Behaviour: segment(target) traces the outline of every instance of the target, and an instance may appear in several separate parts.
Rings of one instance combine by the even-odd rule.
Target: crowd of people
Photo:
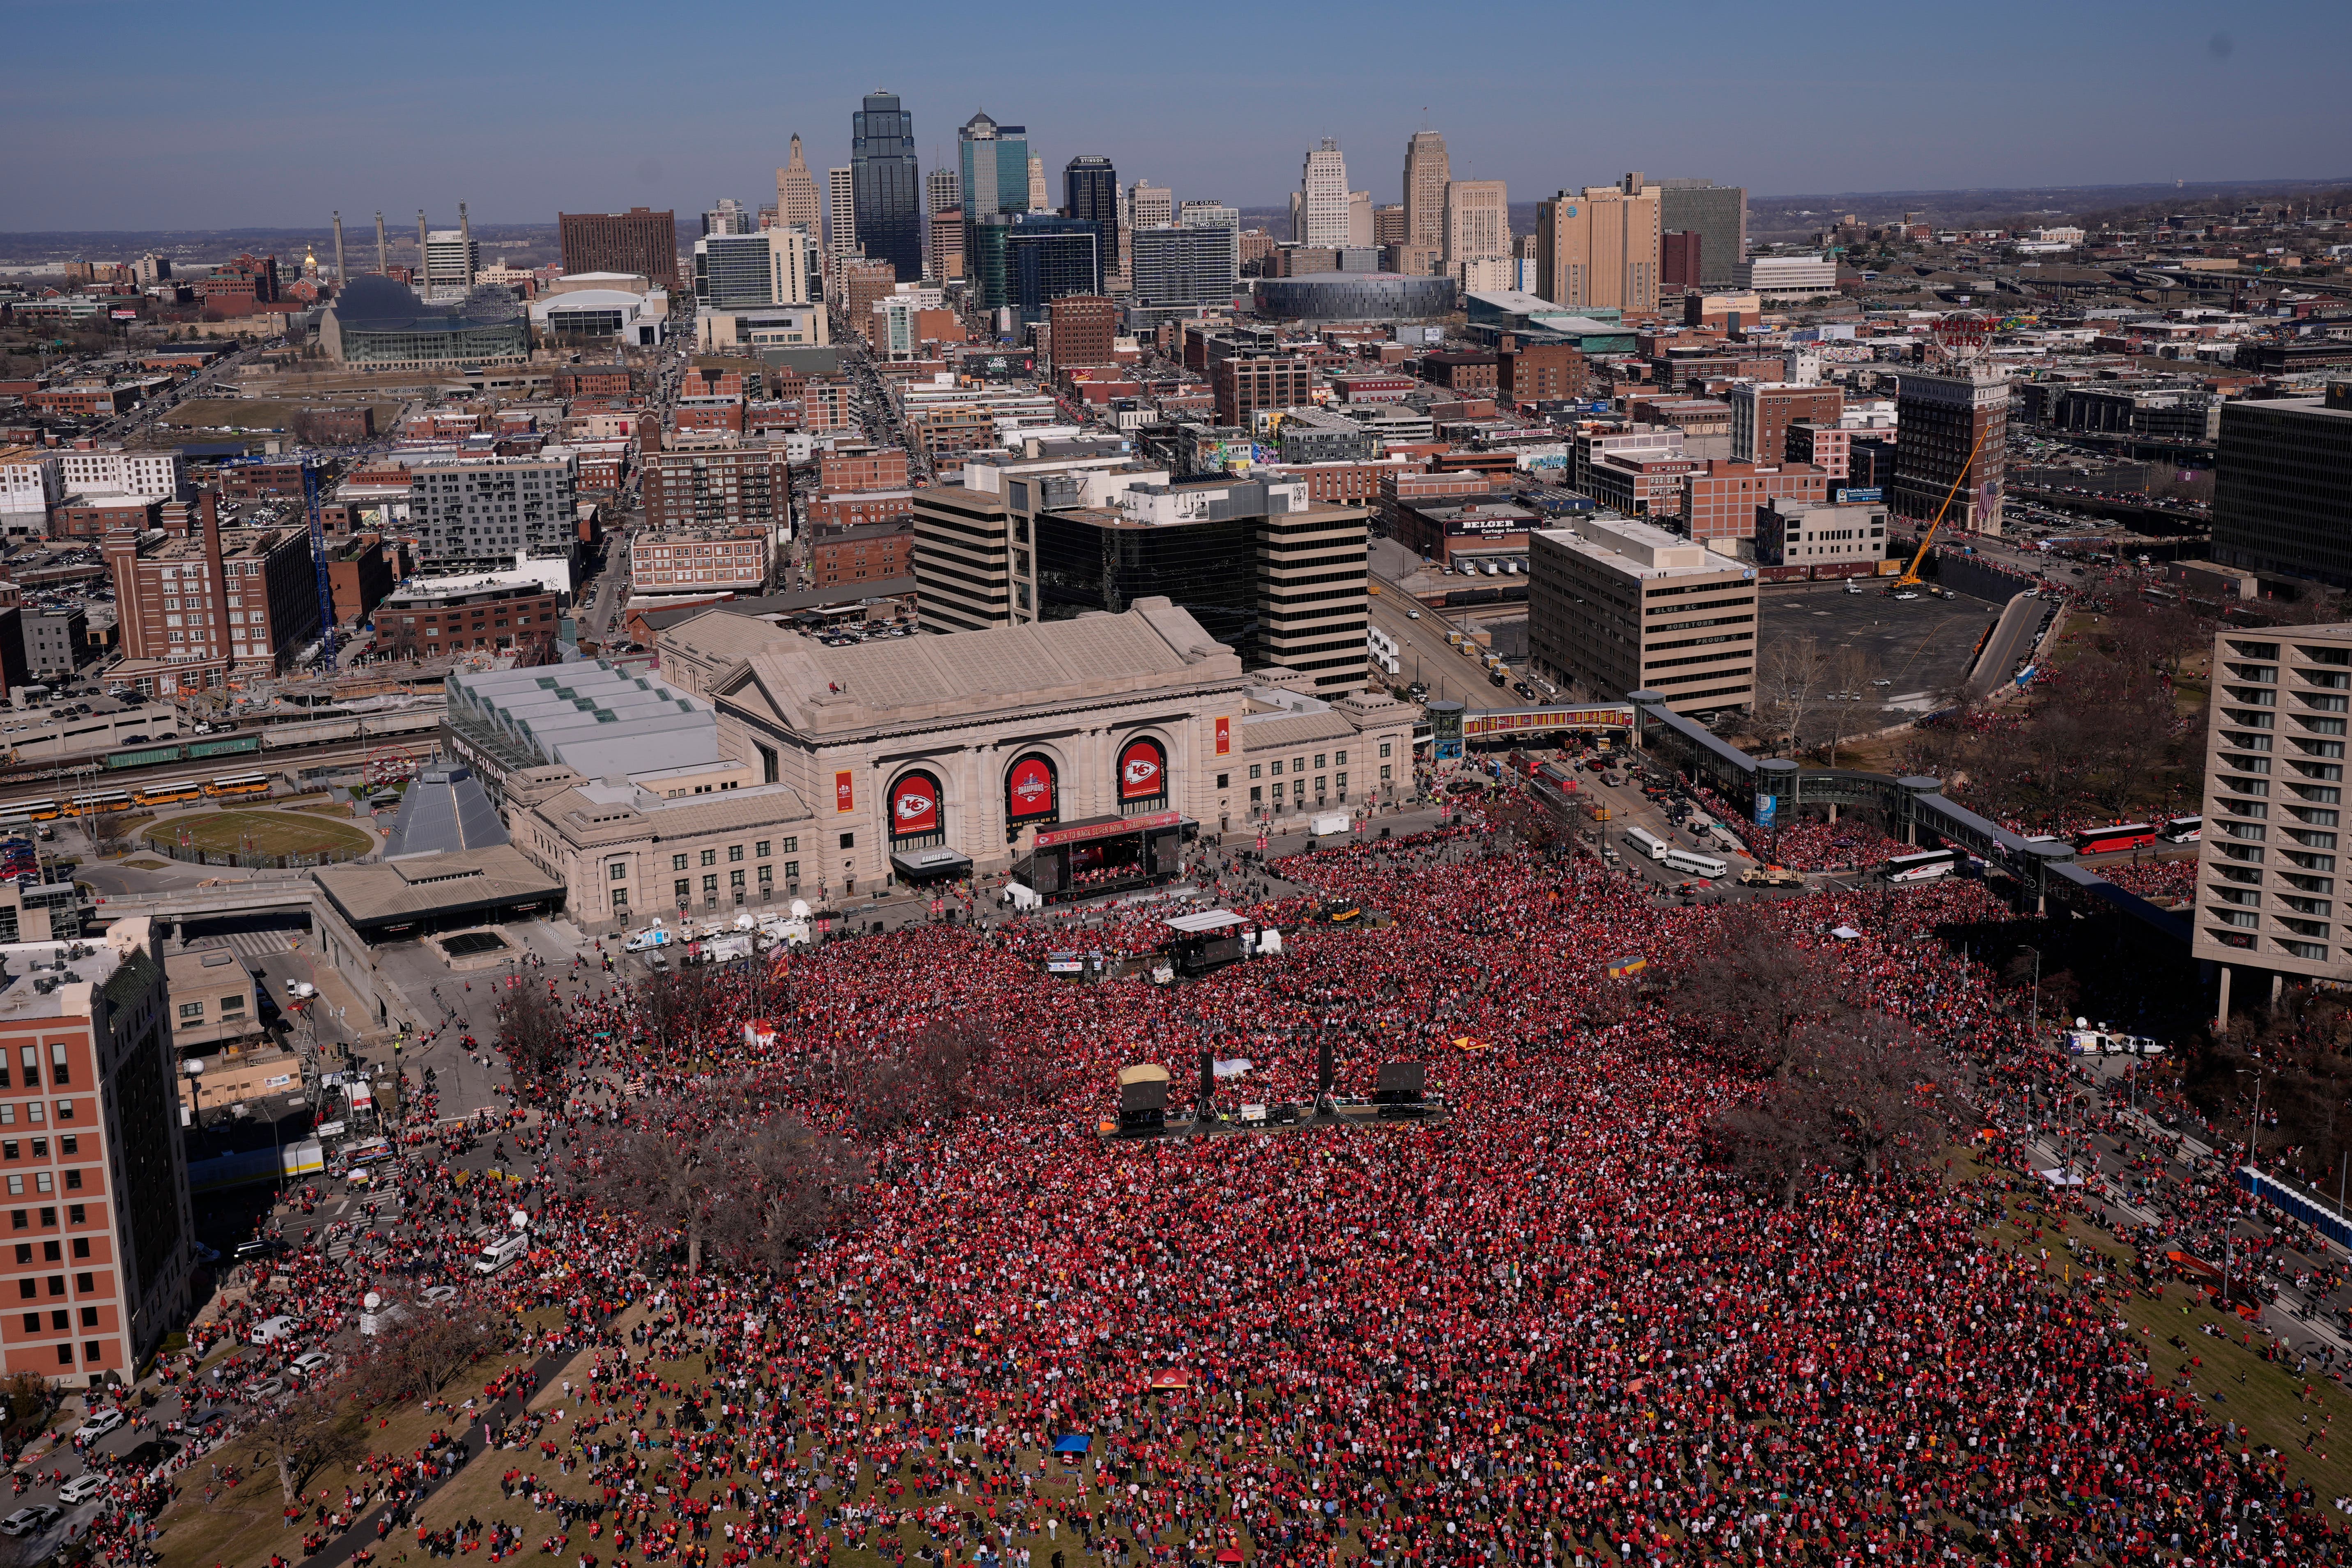
[[[316,1541],[373,1494],[420,1521],[375,1553],[549,1556],[564,1568],[691,1563],[1027,1564],[1033,1552],[1122,1567],[1202,1563],[2338,1563],[2346,1542],[2285,1467],[2194,1394],[2144,1376],[2145,1353],[2098,1291],[1988,1239],[2001,1192],[1949,1179],[1940,1158],[1878,1170],[1816,1168],[1787,1205],[1715,1158],[1711,1127],[1759,1084],[1664,1000],[1658,976],[1706,945],[1725,910],[1663,905],[1590,857],[1498,847],[1475,806],[1457,826],[1262,864],[1239,849],[1201,856],[1192,886],[1287,932],[1285,951],[1177,985],[1048,977],[1053,951],[1148,952],[1175,902],[908,929],[713,973],[719,1001],[688,1030],[618,980],[585,970],[541,977],[566,1016],[577,1059],[543,1104],[451,1131],[411,1092],[399,1224],[384,1258],[336,1263],[308,1250],[281,1265],[323,1328],[353,1314],[365,1278],[462,1276],[468,1233],[509,1204],[532,1212],[528,1264],[462,1287],[519,1324],[485,1407],[544,1352],[584,1354],[505,1436],[500,1517],[427,1521],[428,1446],[362,1465],[344,1510],[319,1499]],[[1751,908],[1858,1003],[1906,1020],[1964,1063],[1988,1160],[2021,1172],[2065,1071],[1985,970],[1929,938],[1937,929],[2002,914],[1979,883],[1949,881],[1881,898],[1830,892]],[[778,1274],[688,1247],[583,1178],[598,1133],[649,1118],[690,1142],[677,1109],[711,1085],[865,1147],[874,1172],[838,1225]],[[1201,1056],[1247,1066],[1216,1083],[1231,1103],[1311,1100],[1326,1041],[1347,1095],[1365,1094],[1382,1062],[1425,1061],[1444,1121],[1130,1142],[1097,1136],[1123,1066],[1162,1063],[1181,1105]],[[957,1096],[874,1134],[847,1062],[908,1055],[947,1023],[982,1041]],[[495,1138],[513,1184],[460,1184],[451,1141]],[[1318,924],[1332,907],[1378,910],[1381,920]]]

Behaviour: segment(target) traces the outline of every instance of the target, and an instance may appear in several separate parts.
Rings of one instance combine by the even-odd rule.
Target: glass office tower
[[[992,213],[1019,214],[1029,209],[1028,171],[1029,153],[1024,126],[997,124],[983,113],[977,113],[959,130],[959,150],[963,206],[968,223]]]
[[[902,109],[897,94],[875,93],[864,97],[862,109],[853,114],[852,170],[856,234],[865,257],[892,262],[900,279],[912,280],[923,277],[919,177],[910,113]]]
[[[1099,254],[1108,267],[1120,253],[1118,240],[1119,181],[1110,159],[1095,155],[1082,155],[1072,158],[1065,167],[1066,205],[1069,217],[1095,224],[1099,237]]]
[[[1102,292],[1103,258],[1096,225],[1073,218],[1025,213],[1013,216],[992,214],[967,228],[967,274],[977,282],[982,307],[992,310],[1012,307],[1024,326],[1045,320],[1050,300],[1074,294],[1097,294]]]

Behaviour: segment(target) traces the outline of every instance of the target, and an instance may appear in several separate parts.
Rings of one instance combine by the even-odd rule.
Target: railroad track
[[[373,739],[328,741],[224,756],[170,761],[142,766],[108,770],[98,765],[99,752],[62,772],[56,763],[36,769],[19,768],[0,772],[0,812],[12,804],[134,787],[141,782],[213,772],[281,771],[289,766],[310,767],[343,760],[362,762],[390,742]]]

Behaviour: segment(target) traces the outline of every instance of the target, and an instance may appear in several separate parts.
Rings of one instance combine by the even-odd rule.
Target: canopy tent
[[[1089,1451],[1091,1439],[1088,1434],[1067,1434],[1056,1438],[1053,1451],[1057,1454],[1085,1454]]]
[[[1224,909],[1186,914],[1165,920],[1162,923],[1170,929],[1189,933],[1202,933],[1232,928],[1247,926],[1255,922]]]

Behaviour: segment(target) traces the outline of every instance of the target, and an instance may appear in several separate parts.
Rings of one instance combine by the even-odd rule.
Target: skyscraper
[[[1670,179],[1653,183],[1660,193],[1662,229],[1696,233],[1699,237],[1700,287],[1713,289],[1734,285],[1738,266],[1746,256],[1747,193],[1743,187],[1721,187],[1706,179]]]
[[[903,110],[896,94],[878,91],[865,96],[862,108],[853,115],[853,177],[856,237],[861,252],[869,258],[891,261],[900,278],[919,279],[922,270],[919,175],[910,113]]]
[[[1449,181],[1445,189],[1441,257],[1450,272],[1456,271],[1466,262],[1508,257],[1510,251],[1507,182],[1497,181]]]
[[[944,166],[935,166],[925,177],[926,214],[934,214],[961,205],[961,184],[960,174],[956,169]]]
[[[1173,221],[1173,205],[1172,188],[1154,186],[1139,178],[1132,189],[1130,195],[1130,221],[1138,228],[1165,225]]]
[[[1999,534],[2002,528],[2009,381],[2005,372],[1981,363],[1960,363],[1943,373],[1899,375],[1896,402],[1897,435],[1894,480],[1885,498],[1896,516],[1927,521],[1942,514],[1944,529]]]
[[[829,232],[826,249],[828,275],[836,275],[841,259],[859,254],[856,209],[854,169],[845,166],[833,168],[828,171],[827,196]]]
[[[734,197],[719,198],[713,208],[704,211],[701,216],[701,234],[742,235],[751,233],[756,228],[755,215]]]
[[[1309,247],[1342,247],[1349,244],[1349,194],[1344,159],[1336,138],[1326,138],[1306,156],[1302,169],[1296,238]]]
[[[1118,184],[1115,168],[1109,159],[1096,155],[1081,155],[1072,158],[1065,167],[1066,204],[1069,217],[1094,223],[1102,240],[1100,254],[1108,267],[1119,254]]]
[[[959,130],[959,153],[962,207],[969,224],[975,223],[990,213],[1019,213],[1028,207],[1028,154],[1024,126],[1000,125],[982,112],[977,113]]]
[[[937,165],[925,176],[926,215],[925,279],[941,284],[962,277],[962,241],[961,180],[957,169]]]
[[[1027,209],[1034,212],[1050,211],[1050,194],[1046,184],[1042,159],[1033,155],[1027,161]]]
[[[1402,179],[1404,229],[1402,243],[1442,246],[1445,189],[1450,181],[1450,160],[1444,136],[1431,130],[1416,132],[1408,142]]]
[[[822,235],[822,200],[812,173],[805,163],[800,136],[796,132],[791,137],[789,161],[777,174],[777,223],[783,227],[802,226],[811,235]]]
[[[1563,190],[1538,205],[1538,260],[1542,296],[1564,307],[1612,307],[1630,312],[1650,312],[1657,309],[1661,240],[1658,192],[1637,173],[1626,175],[1619,186],[1586,187],[1580,192]]]
[[[1094,225],[1049,214],[998,214],[984,215],[967,223],[967,269],[977,287],[980,305],[989,310],[1011,307],[1024,326],[1045,320],[1051,300],[1070,295],[1101,293],[1103,269],[1099,236]]]

